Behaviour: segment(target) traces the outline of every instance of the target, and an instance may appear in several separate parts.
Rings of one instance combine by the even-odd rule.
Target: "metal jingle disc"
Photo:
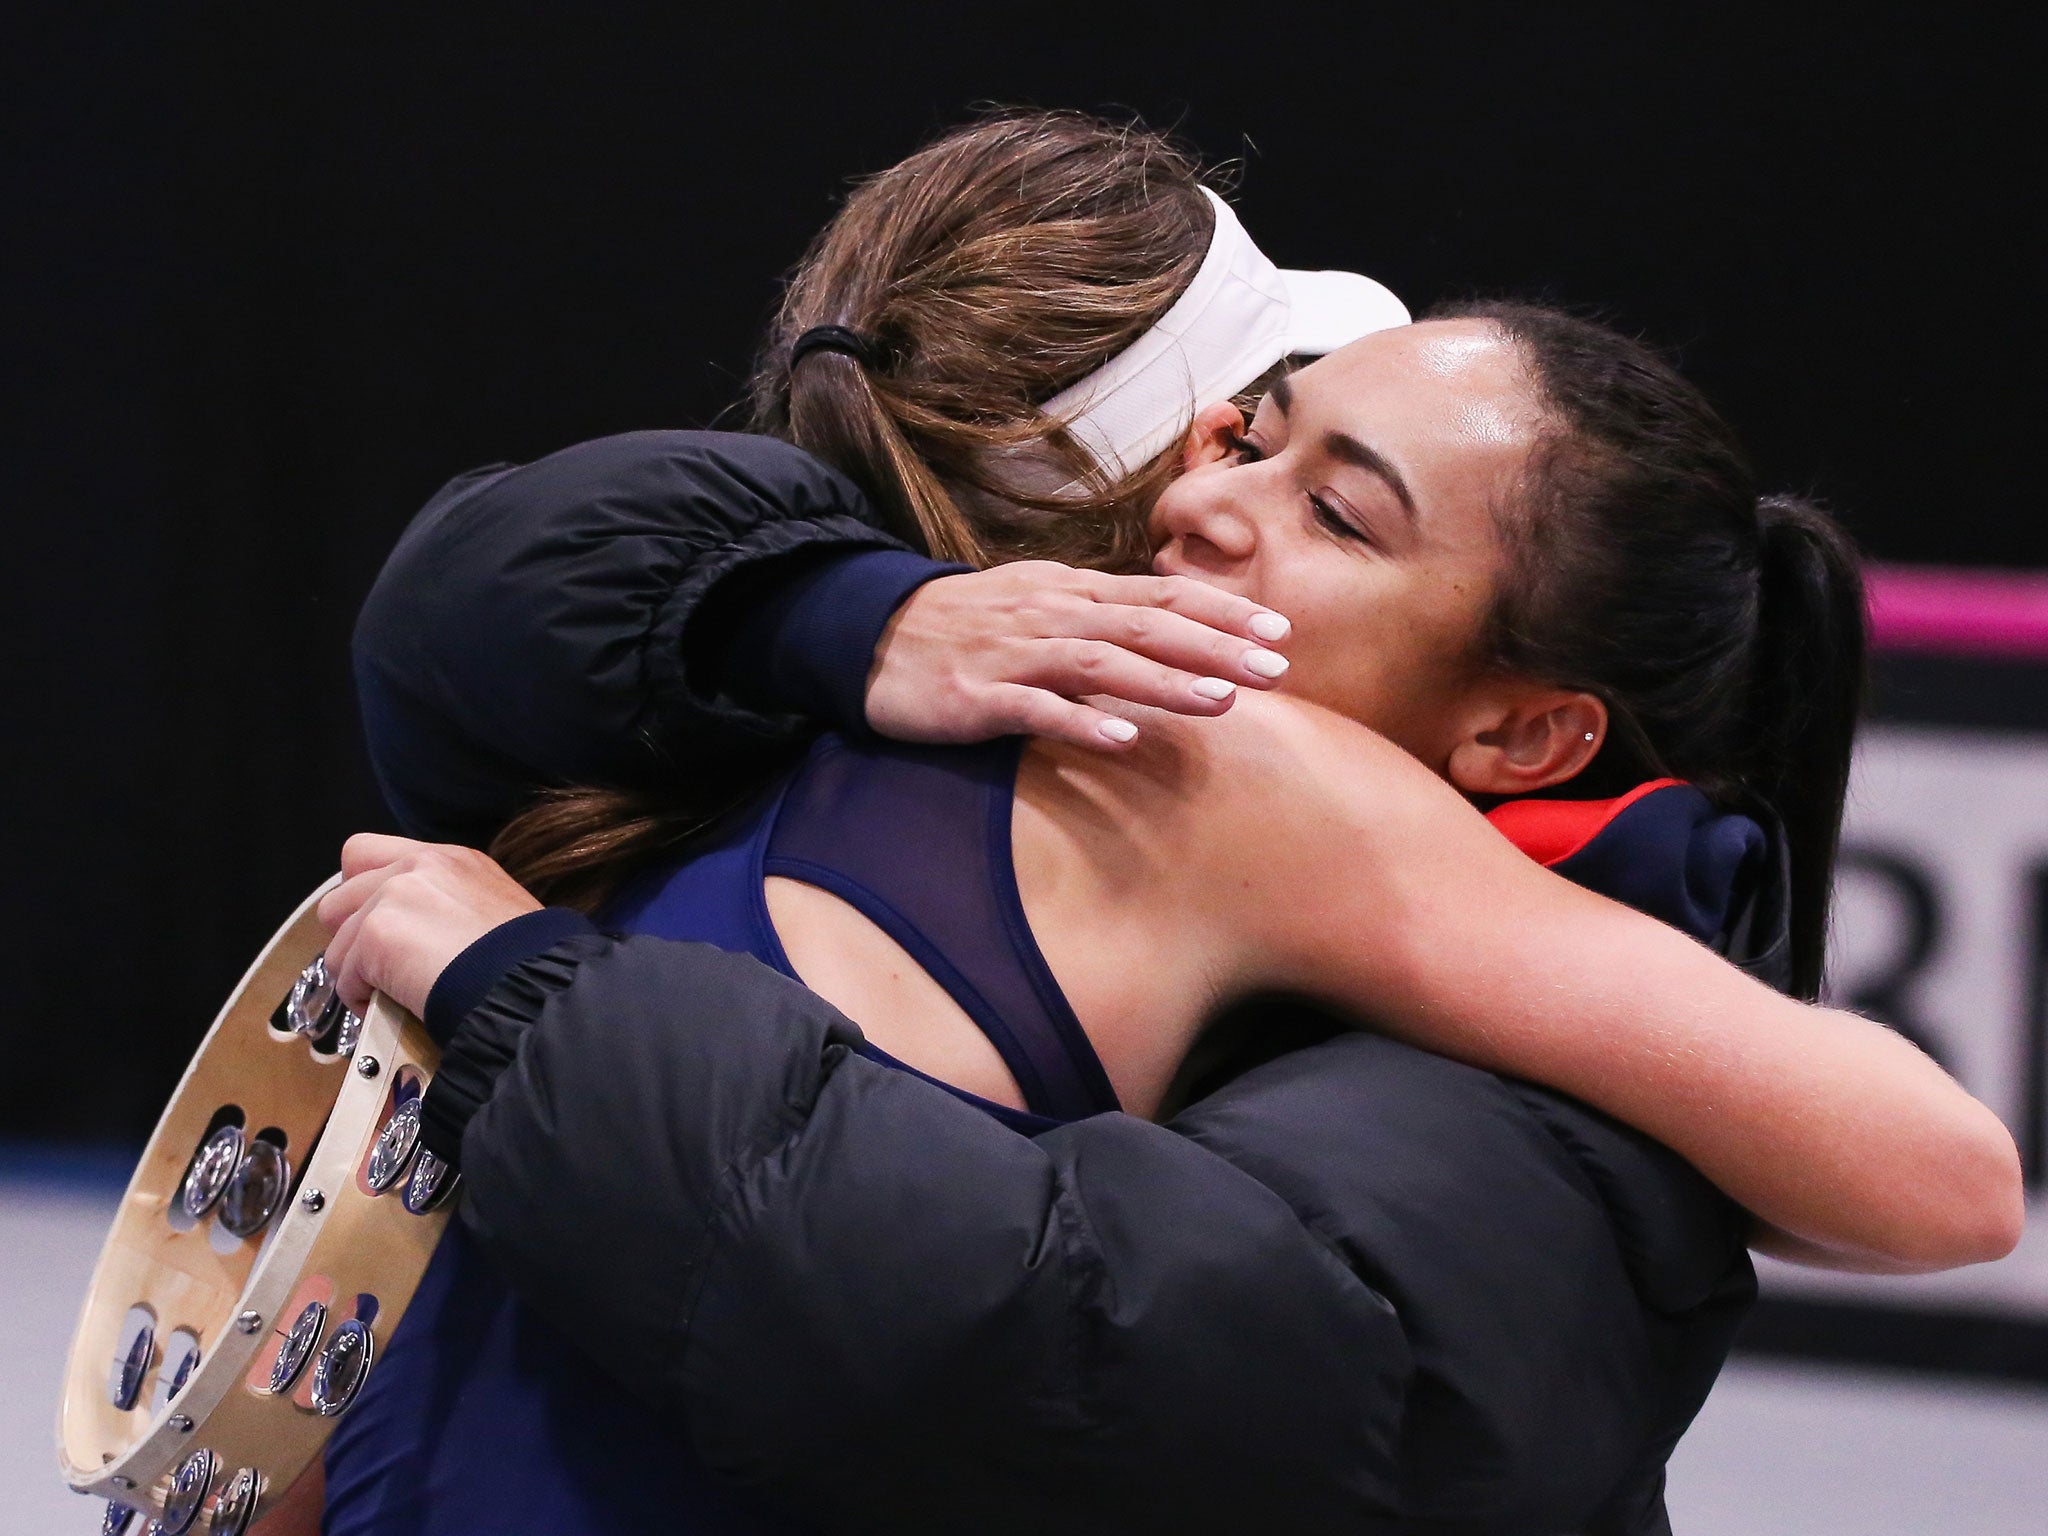
[[[219,1218],[222,1226],[233,1236],[245,1239],[264,1229],[284,1200],[290,1181],[290,1163],[284,1152],[273,1142],[260,1137],[250,1142],[221,1196]]]
[[[459,1182],[460,1175],[449,1163],[422,1146],[418,1152],[402,1196],[403,1205],[408,1212],[417,1215],[428,1214],[442,1205]]]
[[[339,1054],[340,1032],[350,1013],[338,996],[333,997],[313,1028],[306,1032],[304,1037],[316,1051],[326,1054]]]
[[[420,1105],[417,1097],[411,1097],[398,1104],[379,1132],[365,1171],[365,1181],[374,1193],[381,1194],[393,1187],[406,1171],[417,1148],[420,1125]]]
[[[373,1358],[373,1338],[368,1325],[358,1319],[351,1319],[339,1325],[322,1350],[314,1368],[311,1390],[312,1405],[319,1414],[330,1417],[342,1413],[352,1402],[367,1378]]]
[[[335,997],[334,983],[327,970],[323,953],[312,960],[295,981],[284,1006],[285,1026],[293,1032],[309,1036],[323,1034],[330,1024],[328,1016]]]
[[[167,1384],[167,1396],[172,1399],[180,1392],[201,1360],[201,1352],[195,1348],[184,1354],[170,1380]]]
[[[262,1479],[253,1468],[243,1467],[235,1472],[216,1501],[208,1526],[209,1536],[243,1536],[251,1523],[263,1488]]]
[[[221,1197],[243,1156],[245,1140],[241,1127],[230,1124],[219,1127],[201,1145],[195,1154],[181,1189],[180,1200],[185,1214],[195,1220],[203,1218]]]
[[[203,1448],[192,1451],[176,1468],[164,1500],[164,1512],[155,1524],[161,1527],[164,1536],[182,1536],[192,1527],[214,1479],[218,1463],[213,1451]]]
[[[152,1411],[161,1411],[182,1389],[200,1363],[202,1353],[198,1337],[189,1329],[180,1328],[172,1331],[163,1342],[163,1360],[152,1402]]]
[[[154,1319],[145,1307],[131,1308],[124,1321],[122,1333],[113,1357],[108,1387],[109,1400],[115,1408],[125,1411],[134,1407],[147,1377],[155,1346]]]
[[[333,1049],[336,1054],[343,1057],[353,1056],[363,1025],[363,1018],[345,1007],[341,1011]]]
[[[312,1300],[303,1308],[286,1337],[273,1364],[269,1380],[269,1391],[277,1395],[288,1391],[301,1373],[319,1340],[325,1324],[327,1309],[324,1303]]]
[[[116,1501],[109,1501],[102,1518],[101,1536],[124,1536],[133,1525],[138,1513],[134,1508]]]

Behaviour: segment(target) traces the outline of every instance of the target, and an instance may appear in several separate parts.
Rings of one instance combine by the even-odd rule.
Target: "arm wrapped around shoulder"
[[[430,500],[401,537],[367,599],[354,636],[354,667],[371,757],[387,799],[409,835],[480,845],[541,786],[586,783],[642,788],[783,743],[799,728],[795,719],[761,712],[725,695],[702,662],[719,647],[690,629],[711,593],[729,580],[825,552],[897,548],[851,483],[798,449],[774,439],[730,433],[655,430],[580,443],[524,466],[500,466],[458,477]]]

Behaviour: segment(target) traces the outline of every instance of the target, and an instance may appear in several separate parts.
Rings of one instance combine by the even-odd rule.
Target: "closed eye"
[[[1312,492],[1304,494],[1317,523],[1335,537],[1370,547],[1374,541],[1353,522],[1344,517],[1328,500]],[[1267,451],[1256,439],[1244,433],[1233,433],[1228,436],[1228,448],[1240,463],[1257,463],[1267,458]]]
[[[1343,516],[1334,506],[1322,497],[1312,492],[1307,494],[1307,500],[1318,523],[1334,536],[1369,547],[1374,543],[1371,537],[1356,524]]]

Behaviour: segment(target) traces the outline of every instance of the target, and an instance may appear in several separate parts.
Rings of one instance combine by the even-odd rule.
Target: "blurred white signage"
[[[2022,1246],[2006,1260],[1937,1276],[1880,1279],[1829,1275],[1760,1260],[1766,1293],[2048,1322],[2048,1169],[2044,1169],[2044,1086],[2048,1086],[2048,760],[2048,735],[1875,722],[1865,728],[1853,776],[1831,952],[1830,1000],[1890,1021],[1928,1049],[2012,1128],[2028,1166],[2032,1220]]]

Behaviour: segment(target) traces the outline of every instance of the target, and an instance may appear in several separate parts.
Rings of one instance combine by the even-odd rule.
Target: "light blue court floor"
[[[2041,1536],[2048,1531],[2048,1391],[1752,1360],[1732,1365],[1673,1463],[1671,1500],[1677,1536]],[[84,1536],[97,1529],[101,1506],[68,1493],[55,1475],[54,1424],[56,1387],[78,1304],[119,1191],[119,1179],[107,1170],[14,1157],[0,1162],[0,1488],[7,1489],[0,1527],[9,1536]]]

